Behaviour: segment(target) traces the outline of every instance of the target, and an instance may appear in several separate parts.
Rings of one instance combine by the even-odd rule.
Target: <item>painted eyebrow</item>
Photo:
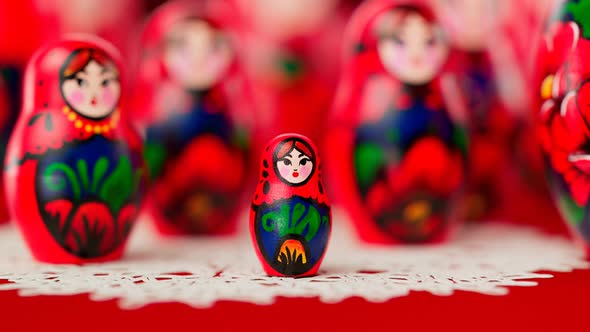
[[[300,153],[298,157],[299,158],[303,157],[306,155],[304,153]]]
[[[292,157],[291,153],[287,153],[285,157],[293,158],[293,155]]]

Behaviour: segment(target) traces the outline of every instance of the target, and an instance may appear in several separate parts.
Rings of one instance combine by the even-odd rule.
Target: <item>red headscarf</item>
[[[357,10],[350,20],[345,33],[342,67],[342,73],[335,100],[333,111],[337,122],[353,125],[359,121],[359,109],[362,102],[363,93],[372,93],[364,87],[368,82],[368,78],[379,73],[388,81],[387,85],[394,89],[399,89],[402,82],[387,71],[381,61],[377,49],[379,38],[376,32],[376,24],[381,15],[394,9],[403,7],[416,11],[428,22],[436,22],[437,19],[426,0],[376,0],[363,3]],[[449,71],[448,61],[441,70],[441,74]],[[453,56],[454,52],[451,50],[448,56],[449,60]],[[438,85],[438,77],[430,85]]]
[[[288,198],[295,196],[314,199],[321,204],[329,204],[329,203],[322,180],[322,165],[315,146],[307,137],[295,134],[284,134],[276,137],[270,141],[264,150],[260,168],[260,175],[253,201],[253,205],[259,205],[263,203],[271,204],[275,201]],[[295,148],[299,149],[310,158],[313,164],[313,169],[308,179],[299,185],[290,184],[283,180],[279,174],[277,174],[276,163],[280,157]]]
[[[100,134],[108,138],[119,137],[126,140],[131,146],[141,146],[139,138],[131,134],[126,122],[122,121],[122,109],[121,105],[124,98],[124,81],[121,75],[121,58],[119,52],[109,43],[96,37],[79,35],[79,39],[74,38],[61,41],[48,45],[37,52],[29,62],[25,72],[22,110],[15,131],[34,131],[28,135],[22,135],[23,139],[19,155],[19,161],[27,154],[32,155],[45,153],[48,148],[58,149],[66,143],[75,140],[84,140],[96,134]],[[104,119],[90,119],[75,113],[67,104],[62,95],[61,84],[65,64],[69,62],[69,67],[75,68],[79,66],[71,61],[78,61],[72,58],[76,51],[78,55],[91,54],[102,62],[112,65],[118,73],[121,86],[121,93],[118,107]]]
[[[183,90],[178,84],[172,81],[164,62],[164,52],[167,36],[174,25],[185,20],[194,19],[203,20],[214,28],[223,30],[231,45],[234,45],[234,59],[224,75],[212,90],[211,96],[215,99],[211,102],[227,103],[234,118],[238,121],[253,126],[253,114],[250,93],[250,85],[244,76],[239,62],[233,30],[236,24],[232,13],[236,12],[228,1],[211,0],[193,1],[178,0],[167,3],[159,7],[149,18],[144,28],[138,47],[140,51],[135,68],[137,80],[134,87],[134,118],[146,124],[158,121],[162,117],[157,114],[159,110],[155,103],[159,92],[163,85],[167,83],[176,90]]]

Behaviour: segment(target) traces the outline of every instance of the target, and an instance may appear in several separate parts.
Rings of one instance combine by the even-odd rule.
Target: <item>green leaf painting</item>
[[[150,143],[146,143],[144,151],[144,157],[146,161],[149,171],[149,175],[152,180],[158,177],[158,176],[163,170],[167,155],[165,146],[162,144]]]
[[[81,197],[81,192],[80,181],[79,181],[75,171],[70,167],[63,163],[54,163],[47,167],[44,173],[44,183],[46,187],[52,191],[62,191],[66,189],[69,184],[72,191],[74,200],[79,201]],[[62,173],[64,177],[57,176],[56,177],[57,173]]]
[[[250,144],[249,140],[250,136],[250,135],[249,131],[245,128],[241,127],[237,127],[235,131],[233,136],[232,137],[232,143],[236,146],[242,151],[247,151]]]
[[[570,14],[573,18],[579,25],[582,29],[584,38],[590,39],[590,0],[581,0],[577,1],[570,1],[565,5],[564,10],[565,14]]]
[[[262,216],[261,222],[263,227],[266,232],[278,231],[279,237],[283,237],[289,234],[297,234],[305,237],[306,241],[311,241],[316,235],[320,226],[328,222],[330,219],[326,216],[322,217],[316,208],[312,205],[305,206],[303,203],[296,203],[291,210],[290,203],[283,203],[278,211],[271,211]]]
[[[468,138],[467,131],[463,128],[458,126],[453,129],[453,141],[459,148],[463,154],[467,154],[468,148]]]
[[[564,215],[566,220],[567,220],[575,226],[580,225],[583,220],[585,212],[583,208],[577,205],[569,196],[565,195],[560,195],[558,199],[558,203],[560,210]]]
[[[71,199],[75,202],[80,202],[88,196],[95,196],[106,203],[114,212],[118,212],[135,194],[140,184],[142,173],[142,169],[134,169],[129,159],[125,157],[119,158],[118,162],[113,171],[107,174],[109,167],[109,161],[107,157],[103,157],[98,159],[91,170],[85,160],[81,159],[75,163],[75,167],[71,167],[64,163],[58,162],[50,164],[43,172],[43,183],[48,190],[55,192],[71,192],[72,196]]]
[[[366,188],[371,185],[374,181],[380,168],[385,164],[385,154],[383,148],[376,144],[368,143],[362,143],[357,146],[354,155],[354,161],[357,180],[361,188]]]
[[[135,192],[141,174],[141,170],[136,170],[135,173],[130,162],[127,158],[120,158],[115,170],[106,178],[102,186],[98,192],[98,196],[110,206],[115,211],[119,211],[128,200]]]

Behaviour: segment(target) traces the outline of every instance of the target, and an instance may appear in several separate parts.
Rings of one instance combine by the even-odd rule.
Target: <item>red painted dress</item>
[[[121,93],[120,58],[117,52],[109,43],[89,37],[82,40],[67,40],[52,44],[38,51],[29,63],[26,72],[23,108],[10,142],[5,162],[7,198],[11,212],[34,256],[41,261],[55,263],[77,263],[117,259],[121,256],[140,207],[147,171],[144,165],[141,140],[128,124],[119,101]]]
[[[248,91],[248,85],[239,65],[226,18],[231,7],[225,6],[223,1],[203,1],[199,3],[171,2],[157,9],[148,22],[143,33],[135,98],[136,119],[143,124],[146,134],[146,158],[149,164],[153,181],[148,201],[149,210],[156,223],[158,230],[165,234],[201,234],[226,233],[234,230],[236,215],[245,202],[245,194],[248,184],[249,152],[253,143],[254,111]]]
[[[386,0],[365,2],[352,17],[348,27],[343,71],[333,112],[332,129],[325,144],[330,180],[340,201],[349,211],[362,239],[373,242],[395,243],[443,241],[448,237],[457,221],[458,203],[465,179],[467,142],[463,125],[465,110],[458,86],[446,69],[448,58],[452,52],[440,34],[440,29],[428,7],[421,2]]]
[[[317,273],[327,247],[331,231],[331,210],[322,179],[322,165],[315,146],[308,138],[295,134],[284,134],[272,139],[264,150],[260,168],[260,176],[252,203],[250,217],[250,229],[255,249],[266,273],[272,276],[310,276]]]

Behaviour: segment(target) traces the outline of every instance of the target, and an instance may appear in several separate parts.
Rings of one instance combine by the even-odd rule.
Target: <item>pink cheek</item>
[[[403,66],[407,65],[408,60],[408,56],[406,51],[405,51],[403,47],[401,47],[397,46],[396,48],[395,46],[394,53],[392,59],[393,64],[397,67],[399,66]]]
[[[282,165],[283,166],[279,166],[278,168],[280,175],[284,178],[288,178],[290,175],[291,171],[289,167]]]
[[[72,92],[68,99],[69,103],[70,103],[74,106],[80,106],[85,101],[85,97],[84,93],[80,90],[75,90],[77,91]]]
[[[312,166],[306,165],[307,166],[302,166],[300,170],[300,173],[303,178],[307,178],[310,174],[312,169]]]
[[[115,94],[112,90],[108,88],[104,88],[102,94],[102,99],[104,104],[110,107],[114,106],[115,102],[116,104],[116,99]]]

